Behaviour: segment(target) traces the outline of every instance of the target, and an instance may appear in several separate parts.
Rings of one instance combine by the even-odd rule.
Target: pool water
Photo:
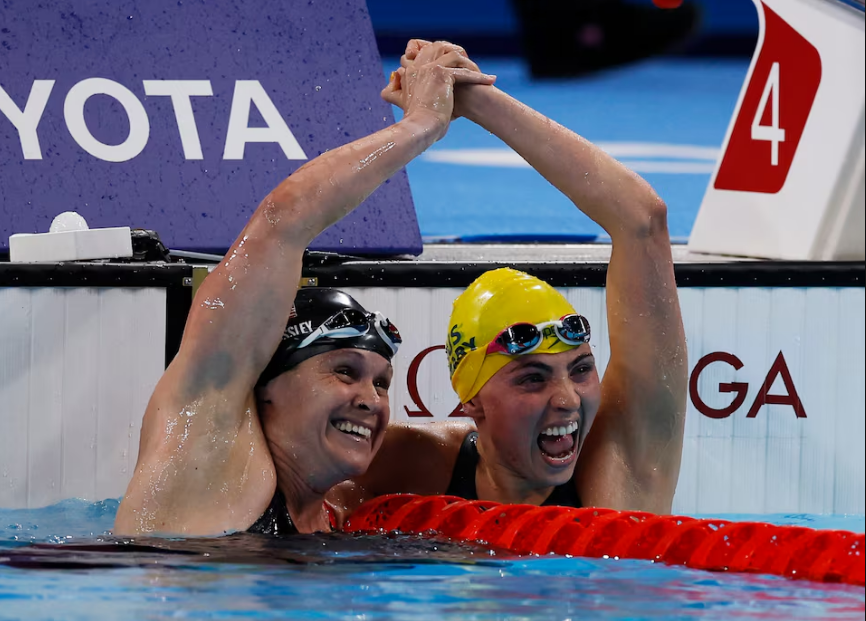
[[[68,501],[38,510],[0,510],[0,619],[48,620],[183,619],[488,619],[840,619],[864,619],[866,600],[863,588],[796,581],[766,576],[719,574],[636,561],[550,557],[526,559],[482,547],[405,535],[378,536],[320,535],[276,539],[244,534],[218,539],[118,539],[108,535],[118,503],[114,500],[95,503]],[[863,516],[759,516],[774,523],[864,532]],[[756,516],[732,516],[738,519],[752,519]]]

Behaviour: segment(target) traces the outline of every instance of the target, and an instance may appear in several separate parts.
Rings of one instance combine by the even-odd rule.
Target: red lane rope
[[[399,532],[438,535],[461,541],[481,542],[522,555],[561,555],[642,559],[706,570],[763,573],[799,579],[864,586],[864,535],[845,531],[832,531],[750,522],[735,523],[724,521],[672,516],[658,516],[642,512],[624,512],[593,508],[539,507],[528,505],[509,505],[486,501],[467,501],[451,496],[419,496],[406,494],[379,497],[364,504],[351,517],[343,529],[348,532]]]

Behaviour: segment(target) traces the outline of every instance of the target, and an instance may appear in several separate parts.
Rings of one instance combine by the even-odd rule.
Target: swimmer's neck
[[[302,474],[299,464],[293,464],[290,460],[280,459],[274,454],[274,460],[277,473],[277,487],[283,495],[286,501],[286,507],[293,523],[298,532],[304,534],[319,532],[327,532],[331,530],[330,518],[324,507],[325,493],[312,487]]]
[[[540,488],[534,487],[527,480],[516,475],[508,469],[485,459],[483,450],[479,442],[479,459],[475,474],[477,499],[509,504],[526,504],[539,506],[543,504],[553,492],[555,488],[553,486]]]

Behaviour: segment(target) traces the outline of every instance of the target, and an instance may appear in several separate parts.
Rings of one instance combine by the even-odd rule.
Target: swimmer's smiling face
[[[573,474],[579,448],[598,410],[601,398],[600,380],[589,343],[572,350],[555,354],[526,355],[518,357],[493,376],[470,403],[464,404],[465,412],[476,420],[482,454],[492,468],[504,468],[514,477],[524,481],[528,489],[540,489],[565,484]]]
[[[377,353],[358,349],[339,349],[314,356],[273,380],[259,392],[259,409],[265,435],[279,472],[282,466],[288,468],[314,490],[324,492],[335,484],[364,473],[381,445],[390,414],[389,389],[393,373],[390,362]]]

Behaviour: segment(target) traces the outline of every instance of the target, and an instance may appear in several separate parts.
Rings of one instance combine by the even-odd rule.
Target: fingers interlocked
[[[405,52],[400,61],[400,67],[392,73],[388,84],[382,92],[383,99],[392,104],[399,106],[408,114],[412,109],[432,111],[440,115],[447,113],[450,121],[453,112],[454,104],[453,89],[456,84],[473,84],[492,85],[496,78],[480,72],[478,65],[469,59],[464,48],[444,41],[432,42],[413,38],[408,44]]]

